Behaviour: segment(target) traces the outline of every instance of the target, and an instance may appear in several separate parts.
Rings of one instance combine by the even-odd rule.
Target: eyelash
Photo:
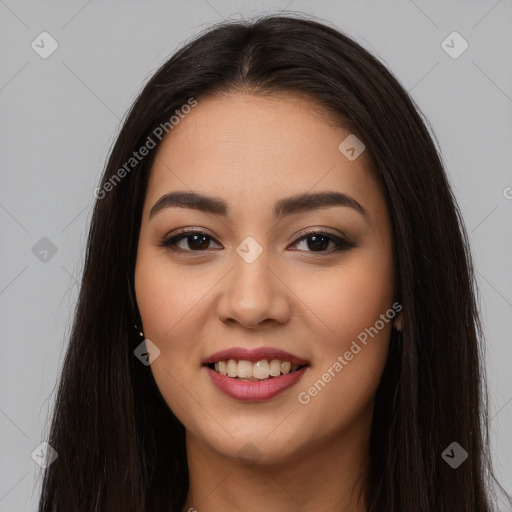
[[[183,231],[171,237],[163,239],[159,245],[160,246],[176,252],[185,253],[204,253],[209,250],[188,250],[177,248],[176,245],[181,240],[193,235],[203,235],[212,240],[218,243],[214,238],[203,232],[199,231]],[[292,245],[295,245],[303,240],[319,235],[324,236],[337,244],[333,251],[318,251],[318,254],[328,254],[353,248],[356,245],[343,238],[321,231],[311,231],[297,239]],[[304,252],[316,253],[316,251],[306,251]]]

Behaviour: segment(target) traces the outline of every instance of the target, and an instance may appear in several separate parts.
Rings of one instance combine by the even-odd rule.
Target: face
[[[347,436],[360,425],[370,425],[374,396],[384,367],[395,310],[391,227],[382,188],[370,171],[366,153],[350,159],[337,147],[351,132],[337,126],[300,98],[241,95],[199,98],[197,106],[164,138],[152,167],[143,210],[135,274],[136,297],[146,337],[161,350],[150,367],[163,398],[188,431],[186,436],[227,457],[240,457],[249,442],[261,463],[289,461],[331,440]],[[196,199],[174,201],[167,195],[180,192],[214,199],[203,204]],[[318,196],[316,203],[303,200],[307,195],[327,193],[333,201],[324,203],[326,196]],[[287,370],[291,358],[300,366],[294,374]],[[229,361],[212,370],[204,362]],[[252,381],[240,380],[252,372]],[[241,348],[250,352],[243,353],[229,350]]]

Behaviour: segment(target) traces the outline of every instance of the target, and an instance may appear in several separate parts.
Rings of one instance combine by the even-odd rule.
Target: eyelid
[[[349,238],[342,232],[336,233],[332,233],[327,230],[331,228],[317,227],[312,228],[307,228],[299,231],[294,237],[296,241],[305,236],[309,234],[321,234],[331,236],[334,238],[340,239],[349,242]]]
[[[209,233],[209,232],[206,228],[188,227],[183,227],[169,233],[164,236],[163,239],[166,240],[170,238],[173,238],[179,235],[192,233],[197,234],[204,234],[214,239],[215,237]]]

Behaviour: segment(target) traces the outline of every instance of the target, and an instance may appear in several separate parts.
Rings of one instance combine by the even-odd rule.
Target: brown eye
[[[160,245],[164,247],[168,247],[174,250],[185,252],[202,252],[208,249],[208,244],[214,239],[205,233],[193,231],[188,231],[164,240]],[[185,243],[180,247],[178,244],[182,242],[185,239]]]
[[[334,243],[334,250],[329,252],[335,252],[341,250],[346,250],[354,247],[354,244],[344,239],[327,233],[319,232],[313,232],[315,233],[310,233],[298,239],[294,245],[296,245],[300,242],[305,241],[307,249],[306,252],[317,252],[324,253],[328,248],[330,243]]]
[[[192,231],[187,231],[163,240],[159,245],[175,251],[192,253],[203,252],[208,251],[210,242],[215,240],[204,232]],[[352,248],[354,244],[345,239],[323,232],[312,232],[298,239],[293,245],[305,242],[306,249],[298,249],[308,252],[316,253],[335,252]],[[330,243],[333,250],[329,251]]]

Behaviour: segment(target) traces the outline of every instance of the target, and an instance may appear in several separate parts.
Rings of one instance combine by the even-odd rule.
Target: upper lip
[[[270,360],[275,359],[288,362],[299,365],[309,364],[308,361],[298,357],[286,351],[272,347],[262,347],[251,349],[240,347],[234,347],[232,348],[226,349],[213,354],[203,361],[205,365],[231,359],[238,360],[247,360],[253,362],[257,362],[263,360]]]

